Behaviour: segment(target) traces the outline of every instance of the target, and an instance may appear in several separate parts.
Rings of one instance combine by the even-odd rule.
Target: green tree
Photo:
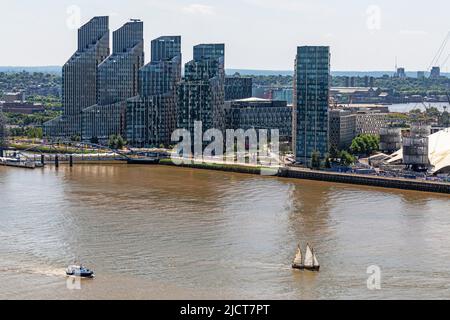
[[[115,149],[116,149],[117,145],[117,140],[116,135],[111,135],[109,138],[108,145],[110,148]]]
[[[373,153],[374,151],[378,151],[379,149],[379,144],[380,140],[378,135],[366,134],[362,134],[353,139],[353,140],[350,147],[350,152],[355,155],[369,155]]]
[[[320,153],[317,151],[313,151],[311,157],[311,167],[314,169],[319,169],[321,165],[320,157]]]
[[[0,147],[5,145],[6,143],[6,120],[4,116],[2,111],[0,109]]]
[[[123,148],[126,144],[126,142],[121,135],[111,135],[108,143],[109,147],[113,149],[123,149]]]
[[[356,160],[355,157],[348,152],[344,150],[342,151],[341,151],[339,155],[340,159],[340,164],[344,166],[349,166],[355,163]]]
[[[117,138],[117,149],[123,149],[123,147],[124,147],[126,143],[122,136],[120,135],[118,135]]]
[[[339,150],[334,146],[333,145],[330,149],[330,153],[329,157],[332,159],[334,159],[338,158],[339,154]]]
[[[429,108],[425,111],[425,113],[426,115],[431,118],[439,118],[441,114],[439,110],[435,107],[431,107]]]
[[[449,127],[450,125],[450,120],[449,113],[448,111],[444,111],[439,118],[439,125],[446,127]]]
[[[70,140],[73,142],[79,142],[81,141],[81,137],[78,135],[75,135],[71,136]]]

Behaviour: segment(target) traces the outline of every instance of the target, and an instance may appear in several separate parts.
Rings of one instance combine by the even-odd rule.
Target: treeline
[[[253,80],[253,85],[262,86],[272,86],[276,87],[287,86],[292,86],[293,84],[293,77],[291,76],[285,76],[281,75],[275,76],[276,75],[265,76],[259,75],[257,76],[251,76]]]
[[[32,139],[36,138],[37,139],[42,139],[43,137],[43,132],[42,128],[34,127],[29,126],[31,127],[13,127],[8,129],[8,134],[12,137],[26,137]]]
[[[31,87],[39,86],[44,87],[55,87],[59,88],[61,85],[61,76],[57,75],[37,72],[31,73],[23,71],[25,72],[14,73],[10,73],[0,72],[0,97],[4,92],[17,91],[26,91]]]
[[[55,111],[47,110],[42,113],[29,114],[9,113],[5,113],[6,119],[7,124],[13,126],[18,126],[22,127],[27,126],[42,126],[46,122],[55,118],[59,116],[61,112]]]
[[[374,87],[378,87],[384,90],[391,90],[394,94],[409,95],[419,95],[423,96],[440,95],[444,95],[450,92],[450,78],[443,77],[439,79],[433,79],[427,78],[423,79],[413,78],[407,78],[403,79],[388,77],[379,77],[374,79]],[[251,76],[253,79],[253,84],[259,86],[271,86],[275,87],[282,86],[293,86],[293,77],[280,75],[276,76],[272,75],[268,76],[257,75],[259,76]],[[347,84],[347,77],[340,76],[332,77],[332,87],[345,87]],[[355,77],[355,86],[365,86],[365,77]]]
[[[0,146],[2,146],[5,144],[6,136],[6,119],[4,116],[3,112],[0,109]]]
[[[438,95],[444,95],[450,92],[450,78],[443,77],[438,79],[422,78],[424,79],[414,78],[404,78],[404,79],[389,77],[379,77],[374,79],[373,86],[385,90],[390,90],[394,93],[405,95],[419,95],[423,96]],[[339,76],[332,78],[332,87],[346,87],[347,77]],[[365,86],[365,77],[355,77],[355,86]]]
[[[62,103],[60,98],[56,96],[51,95],[47,96],[33,95],[31,95],[26,97],[26,101],[32,103],[36,103],[41,104],[47,109],[51,109],[60,108],[62,107]]]

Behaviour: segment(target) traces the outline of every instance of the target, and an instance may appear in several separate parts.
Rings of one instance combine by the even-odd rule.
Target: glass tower
[[[144,65],[144,55],[143,22],[139,20],[132,20],[113,32],[113,53],[98,66],[97,93],[97,103],[83,110],[83,140],[94,140],[103,143],[107,141],[111,135],[120,135],[125,136],[126,132],[126,100],[130,98],[138,95],[139,73],[139,69]]]
[[[172,133],[176,127],[176,88],[181,79],[181,36],[164,36],[156,39],[151,42],[151,51],[152,53],[151,62],[142,68],[139,73],[139,97],[131,99],[127,102],[127,140],[133,145],[139,147],[169,145]]]
[[[109,42],[109,18],[105,16],[100,17],[95,17],[78,30],[78,49],[65,64],[62,69],[62,99],[63,109],[62,116],[52,120],[44,124],[44,131],[47,137],[62,137],[69,138],[75,136],[81,137],[82,129],[82,110],[96,103],[97,101],[97,91],[98,65],[108,57],[110,53]]]
[[[297,48],[297,53],[295,62],[293,116],[293,151],[296,156],[297,162],[307,165],[311,162],[312,154],[315,152],[319,153],[321,158],[325,157],[328,152],[328,118],[330,75],[330,49],[326,46],[302,46]]]
[[[144,65],[144,55],[143,22],[134,20],[127,23],[119,29],[113,32],[113,51],[112,55],[99,65],[98,78],[98,99],[97,104],[103,105],[125,100],[138,94],[138,70]]]
[[[225,98],[225,78],[224,63],[225,53],[224,44],[202,44],[194,47],[194,59],[185,65],[185,77],[178,89],[178,94],[177,127],[187,129],[193,134],[195,121],[202,121],[204,131],[213,128],[221,130],[225,129],[225,108],[224,104]]]

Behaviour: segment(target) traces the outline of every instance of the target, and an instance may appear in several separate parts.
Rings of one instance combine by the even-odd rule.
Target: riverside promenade
[[[450,183],[401,178],[393,178],[367,175],[318,171],[300,168],[287,167],[279,169],[278,176],[282,177],[302,179],[324,181],[339,183],[374,186],[378,187],[399,189],[430,192],[450,194]]]
[[[275,173],[271,175],[286,178],[311,180],[360,185],[388,188],[410,190],[426,192],[432,192],[437,193],[450,194],[450,183],[400,178],[394,178],[357,174],[341,173],[313,170],[305,168],[293,167],[281,167],[267,168],[259,166],[253,166],[246,164],[197,163],[185,164],[174,164],[171,160],[167,159],[159,163],[162,165],[176,166],[199,169],[213,170],[242,173],[261,175],[270,175],[263,173],[271,170]]]

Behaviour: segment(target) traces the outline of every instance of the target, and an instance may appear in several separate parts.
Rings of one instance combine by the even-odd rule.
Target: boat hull
[[[72,276],[84,278],[92,278],[94,277],[94,273],[92,272],[80,272],[82,273],[74,272],[66,272],[67,277],[68,276]]]
[[[293,264],[292,267],[293,269],[304,270],[313,271],[318,272],[320,270],[320,266],[309,267],[302,265]]]
[[[304,267],[305,270],[318,272],[320,270],[320,266],[316,266],[312,267]]]
[[[160,160],[161,159],[153,158],[147,158],[143,159],[128,159],[127,162],[129,164],[137,164],[150,165],[159,164]]]

